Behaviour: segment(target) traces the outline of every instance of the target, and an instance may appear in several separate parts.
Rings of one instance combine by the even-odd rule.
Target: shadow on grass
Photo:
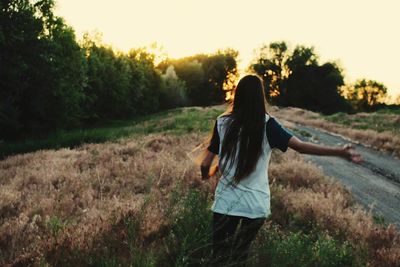
[[[21,153],[31,152],[43,149],[75,148],[85,143],[101,143],[109,141],[114,141],[121,138],[127,138],[136,135],[142,135],[154,133],[160,133],[175,134],[179,135],[194,132],[209,132],[213,125],[213,120],[224,110],[220,108],[178,108],[149,115],[142,116],[131,119],[110,121],[95,127],[65,131],[60,131],[50,134],[44,138],[35,138],[9,142],[6,141],[0,142],[0,160],[8,156]]]

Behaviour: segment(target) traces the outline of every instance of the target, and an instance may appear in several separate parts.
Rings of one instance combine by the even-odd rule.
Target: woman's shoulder
[[[226,110],[221,114],[218,116],[232,116],[233,114],[232,110]]]
[[[220,114],[217,118],[217,119],[222,118],[220,119],[230,118],[232,117],[232,113],[229,111],[225,111],[224,113]]]
[[[220,114],[217,118],[217,119],[221,119],[232,118],[233,116],[232,112],[228,111],[223,112],[225,113]],[[275,118],[269,114],[267,113],[265,113],[265,117],[266,121],[271,120],[269,119],[275,120]]]
[[[265,113],[265,118],[267,122],[270,118],[273,118],[267,113]]]

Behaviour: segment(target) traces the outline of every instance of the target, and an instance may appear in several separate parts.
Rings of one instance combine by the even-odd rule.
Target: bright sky
[[[162,0],[57,0],[56,14],[65,18],[66,22],[74,28],[79,39],[85,31],[91,32],[96,30],[102,33],[104,42],[124,51],[156,42],[163,47],[170,57],[181,57],[201,53],[211,53],[220,48],[234,48],[240,52],[240,67],[247,66],[253,54],[254,49],[259,47],[264,43],[283,40],[293,45],[300,44],[314,47],[322,62],[334,60],[339,62],[344,69],[347,82],[353,82],[359,78],[373,79],[383,83],[388,87],[390,95],[400,95],[400,15],[400,0],[301,0]]]

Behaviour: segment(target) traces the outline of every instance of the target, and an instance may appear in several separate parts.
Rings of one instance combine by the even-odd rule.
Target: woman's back
[[[264,138],[262,144],[261,154],[259,158],[255,168],[252,173],[245,178],[240,181],[237,185],[239,188],[243,187],[247,187],[256,190],[264,189],[266,184],[265,181],[268,181],[268,175],[267,171],[271,150],[267,140],[267,136],[265,133],[263,134]],[[217,118],[217,128],[221,144],[223,144],[226,130],[232,117],[233,116],[225,115]],[[239,141],[238,139],[236,153],[232,168],[227,170],[223,171],[221,179],[225,182],[230,183],[235,183],[233,178],[236,170],[236,164],[238,155],[239,147]],[[227,159],[228,158],[224,157],[219,159],[219,164],[220,166],[224,165]],[[269,118],[269,114],[265,114],[265,126]],[[220,149],[222,149],[222,145]]]
[[[265,114],[264,132],[261,153],[253,171],[237,183],[234,178],[237,165],[236,165],[239,152],[239,147],[240,137],[237,141],[237,150],[231,168],[227,168],[221,170],[222,174],[217,186],[215,194],[215,199],[212,208],[214,212],[230,215],[242,216],[252,218],[267,217],[271,213],[270,208],[270,192],[268,178],[268,169],[272,148],[278,148],[285,152],[287,148],[287,143],[292,134],[284,129],[275,119]],[[222,147],[226,131],[233,119],[232,115],[224,114],[217,118],[212,139],[208,149],[216,154],[221,155]],[[225,155],[219,158],[219,166],[226,166],[226,161],[233,160]]]

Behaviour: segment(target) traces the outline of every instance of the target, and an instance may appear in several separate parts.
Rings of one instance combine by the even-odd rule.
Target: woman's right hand
[[[355,150],[352,144],[347,144],[342,147],[343,152],[343,157],[355,163],[361,163],[363,160],[362,156],[357,152]]]
[[[355,163],[359,163],[363,161],[362,157],[359,153],[355,151],[354,147],[350,144],[346,144],[346,145],[342,147],[324,146],[302,141],[295,136],[293,136],[289,139],[288,146],[291,148],[302,154],[321,155],[337,156],[345,158]]]

